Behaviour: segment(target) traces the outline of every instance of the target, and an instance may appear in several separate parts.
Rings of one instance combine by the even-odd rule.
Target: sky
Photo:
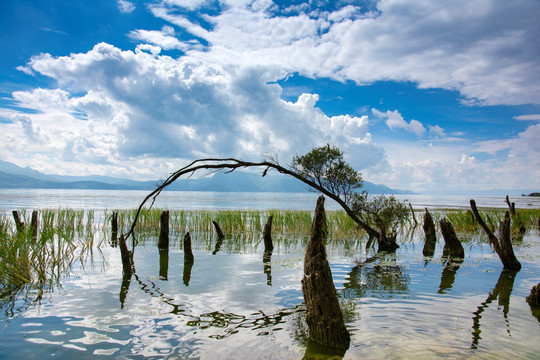
[[[50,174],[75,175],[103,175],[140,180],[160,179],[197,158],[228,157],[259,161],[269,154],[276,154],[282,165],[290,163],[292,157],[328,143],[344,151],[346,160],[370,182],[421,193],[473,191],[499,189],[540,191],[540,0],[366,0],[362,1],[180,0],[79,0],[0,0],[0,159]]]

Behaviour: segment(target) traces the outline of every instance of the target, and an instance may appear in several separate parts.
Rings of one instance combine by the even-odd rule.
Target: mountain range
[[[0,160],[0,188],[55,189],[92,189],[115,190],[153,190],[161,181],[138,181],[97,175],[81,176],[48,175],[27,167],[23,168],[11,163]],[[237,192],[305,192],[309,191],[306,185],[293,178],[277,174],[269,174],[263,178],[259,173],[235,171],[231,173],[217,173],[212,176],[195,179],[179,179],[169,186],[167,190],[194,191]],[[413,194],[413,191],[395,189],[365,181],[362,189],[372,194]]]

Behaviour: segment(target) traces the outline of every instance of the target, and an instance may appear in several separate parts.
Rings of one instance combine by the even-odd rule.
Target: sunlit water
[[[226,238],[220,245],[214,238],[193,235],[195,262],[191,268],[184,264],[179,234],[174,234],[168,254],[158,251],[154,236],[135,248],[134,259],[136,272],[130,279],[123,279],[119,250],[105,242],[101,248],[77,261],[58,286],[37,304],[27,304],[21,300],[0,310],[0,359],[86,359],[103,358],[126,359],[152,358],[251,359],[298,359],[316,352],[308,341],[301,285],[306,236],[276,236],[272,258],[264,260],[261,239]],[[488,246],[474,239],[464,244],[466,256],[462,264],[453,266],[442,260],[442,243],[438,243],[434,257],[428,260],[422,255],[423,241],[422,228],[417,228],[414,234],[403,235],[397,254],[370,261],[373,251],[365,252],[363,240],[356,248],[333,242],[326,246],[347,327],[351,334],[351,344],[344,356],[348,359],[473,358],[505,359],[510,358],[537,358],[540,353],[540,319],[534,316],[525,300],[532,286],[540,281],[540,238],[536,229],[528,233],[515,249],[523,268],[516,274],[502,272],[501,262]],[[134,207],[132,202],[119,207],[113,200],[101,208]],[[48,207],[59,206],[52,200]],[[24,203],[21,208],[35,208]],[[274,204],[267,208],[281,208]],[[94,206],[99,201],[89,200]]]

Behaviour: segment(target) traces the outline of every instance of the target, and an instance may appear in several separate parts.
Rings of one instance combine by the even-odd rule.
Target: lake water
[[[170,251],[160,253],[156,247],[157,234],[144,235],[134,252],[135,274],[130,278],[123,278],[119,250],[109,245],[108,235],[95,231],[95,243],[103,242],[99,248],[84,251],[61,277],[60,283],[44,295],[38,304],[29,304],[20,299],[0,311],[0,359],[110,359],[290,359],[313,358],[322,351],[308,341],[301,285],[307,234],[274,234],[275,248],[271,258],[264,258],[260,236],[252,238],[230,233],[221,244],[210,234],[192,234],[195,262],[192,267],[184,264],[181,234],[172,234]],[[518,273],[503,271],[501,262],[479,235],[464,237],[465,257],[463,263],[447,263],[442,257],[442,239],[438,243],[433,258],[423,257],[423,231],[418,228],[400,237],[400,246],[395,255],[386,255],[372,262],[373,250],[365,250],[365,239],[342,239],[329,242],[327,249],[333,277],[348,330],[351,334],[351,344],[343,357],[347,359],[518,358],[537,359],[540,352],[540,314],[531,310],[525,300],[532,286],[540,281],[540,237],[537,229],[532,229],[514,246],[523,267]],[[100,210],[136,207],[147,192],[137,192],[56,190],[14,191],[1,190],[0,206],[2,210],[68,207]],[[177,193],[166,191],[154,206],[175,209],[314,209],[316,194]],[[420,197],[407,196],[415,208],[468,207],[468,198],[452,197],[443,203]],[[478,206],[505,207],[503,198],[477,198]],[[540,206],[533,198],[515,198],[518,207]],[[335,208],[327,199],[326,209]],[[318,358],[331,358],[331,353]]]
[[[65,208],[91,209],[95,210],[114,209],[128,209],[138,207],[141,201],[148,195],[149,191],[78,190],[45,189],[0,189],[0,211],[7,212],[18,209]],[[160,208],[193,210],[204,209],[252,209],[256,210],[277,209],[288,209],[313,210],[318,196],[316,193],[264,193],[165,191],[158,197],[154,206]],[[491,196],[481,196],[473,197],[446,195],[442,196],[424,195],[396,195],[397,199],[409,201],[415,209],[454,208],[469,208],[469,200],[474,197],[478,207],[484,207],[503,208],[507,206],[503,197]],[[520,197],[511,197],[511,201],[516,203],[516,208],[540,208],[540,197]],[[331,210],[341,209],[338,204],[327,198],[326,209]]]

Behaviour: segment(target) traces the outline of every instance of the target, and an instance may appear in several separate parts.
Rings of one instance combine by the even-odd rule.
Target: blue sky
[[[0,60],[0,159],[48,173],[72,175],[96,174],[145,180],[161,178],[190,161],[202,157],[235,157],[258,161],[267,153],[277,153],[282,164],[314,147],[330,143],[344,150],[348,161],[370,181],[417,192],[540,189],[540,22],[540,1],[457,0],[448,2],[421,0],[318,1],[306,2],[171,0],[19,1],[0,1],[0,44],[4,52]]]

